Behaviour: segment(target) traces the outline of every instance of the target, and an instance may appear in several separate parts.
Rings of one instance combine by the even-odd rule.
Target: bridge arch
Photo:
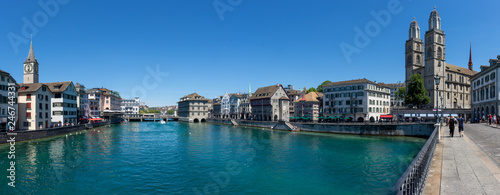
[[[198,117],[197,119],[196,117],[193,121],[194,123],[198,123],[199,121]]]

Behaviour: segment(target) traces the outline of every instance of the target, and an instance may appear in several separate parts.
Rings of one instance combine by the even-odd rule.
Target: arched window
[[[437,55],[438,59],[442,59],[442,51],[441,47],[438,47],[438,54],[437,52],[438,56]]]
[[[420,50],[420,45],[418,44],[417,43],[416,50]]]
[[[416,60],[416,64],[421,64],[421,62],[420,55],[417,55]]]
[[[428,47],[426,50],[426,56],[427,58],[431,58],[432,56],[432,51],[431,47]]]
[[[441,43],[442,39],[441,40],[441,36],[438,37],[438,42]]]

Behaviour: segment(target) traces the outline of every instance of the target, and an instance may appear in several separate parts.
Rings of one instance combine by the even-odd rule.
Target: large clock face
[[[25,72],[27,73],[31,73],[33,68],[31,64],[27,64],[26,66],[25,64]]]

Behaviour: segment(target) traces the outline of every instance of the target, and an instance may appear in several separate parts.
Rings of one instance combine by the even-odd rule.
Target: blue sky
[[[489,65],[488,60],[500,54],[498,16],[499,1],[412,1],[406,0],[360,1],[234,0],[178,1],[168,0],[133,1],[59,0],[41,0],[41,2],[57,2],[56,6],[51,5],[47,11],[35,1],[18,1],[3,1],[0,13],[0,69],[11,73],[18,82],[22,82],[22,64],[27,56],[29,48],[29,34],[33,34],[35,54],[40,64],[40,82],[72,81],[81,83],[88,87],[104,87],[121,92],[123,98],[130,98],[137,94],[149,105],[160,106],[175,104],[181,96],[195,92],[209,98],[233,92],[247,92],[250,81],[253,92],[259,87],[280,83],[284,85],[292,84],[296,88],[315,87],[325,80],[337,81],[361,78],[390,83],[404,80],[404,44],[408,37],[408,27],[414,16],[419,23],[422,37],[428,28],[428,18],[435,5],[442,19],[442,28],[446,34],[447,63],[466,67],[468,61],[469,43],[472,42],[474,67],[477,71],[480,65]],[[379,24],[379,32],[373,33],[368,44],[351,55],[349,63],[339,45],[343,42],[354,46],[355,27],[365,30],[366,25],[377,21],[370,13],[389,9],[391,3],[399,3],[400,12],[393,13],[385,26]],[[36,32],[26,26],[33,26]],[[12,45],[12,40],[20,41]],[[213,5],[219,5],[219,11]]]

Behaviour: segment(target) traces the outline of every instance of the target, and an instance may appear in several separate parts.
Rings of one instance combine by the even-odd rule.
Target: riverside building
[[[252,114],[253,119],[263,121],[289,121],[290,114],[289,111],[289,102],[290,100],[286,92],[281,84],[258,88],[255,92],[250,99]]]
[[[471,77],[472,89],[472,120],[480,120],[483,116],[486,117],[490,114],[499,116],[500,112],[499,113],[500,106],[500,98],[498,92],[500,91],[499,86],[500,79],[497,77],[500,73],[500,55],[498,55],[496,59],[490,59],[490,66],[481,66],[481,72]]]
[[[333,82],[324,86],[323,107],[323,116],[333,118],[340,118],[349,120],[353,120],[361,122],[366,120],[377,121],[382,118],[393,118],[388,114],[391,112],[390,107],[390,89],[384,84],[378,84],[372,81],[365,79],[359,79],[355,80]]]
[[[209,115],[209,99],[206,99],[202,96],[196,93],[192,93],[181,98],[179,102],[178,103],[178,113],[179,119],[180,121],[191,122],[205,122]]]
[[[18,108],[17,98],[16,96],[12,97],[15,98],[11,100],[8,98],[12,96],[9,95],[9,90],[10,84],[14,84],[15,90],[16,92],[19,87],[14,78],[8,73],[4,71],[0,70],[0,129],[1,131],[5,131],[7,127],[8,117],[9,117],[8,110],[9,112],[9,107],[13,107],[16,111],[14,116],[16,121],[18,118],[17,112]],[[9,101],[15,102],[13,106],[9,105]]]

